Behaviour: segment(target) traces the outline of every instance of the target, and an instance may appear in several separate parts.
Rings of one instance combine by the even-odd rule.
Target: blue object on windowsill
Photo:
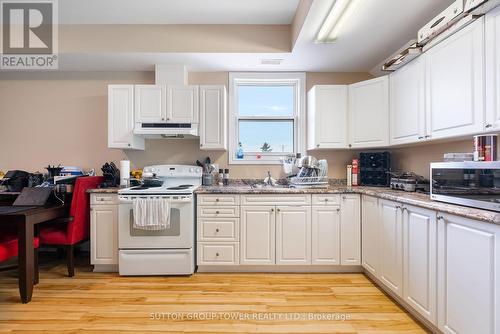
[[[244,154],[241,142],[240,142],[238,146],[238,148],[236,154],[236,158],[238,159],[242,159],[244,158]]]

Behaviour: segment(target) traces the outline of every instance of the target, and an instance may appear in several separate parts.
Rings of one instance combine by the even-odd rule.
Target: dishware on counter
[[[298,168],[317,168],[318,166],[318,161],[315,157],[311,156],[305,156],[300,158],[298,164]]]
[[[205,172],[202,176],[202,185],[205,186],[212,186],[214,182],[214,178],[213,174],[207,174]]]
[[[486,134],[484,135],[480,135],[474,136],[474,161],[497,161],[497,142],[498,134]]]
[[[104,182],[99,186],[102,188],[110,188],[117,187],[120,183],[120,171],[113,162],[108,162],[110,163],[105,163],[101,168],[102,174],[103,172]]]

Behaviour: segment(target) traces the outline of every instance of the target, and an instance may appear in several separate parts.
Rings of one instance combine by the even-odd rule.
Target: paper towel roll
[[[130,173],[130,161],[128,160],[123,160],[121,161],[120,162],[120,186],[123,187],[127,187],[129,183]]]

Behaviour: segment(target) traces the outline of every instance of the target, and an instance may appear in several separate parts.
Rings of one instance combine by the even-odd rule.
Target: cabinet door
[[[275,265],[275,225],[276,211],[274,206],[242,206],[241,211],[240,244],[241,248],[240,255],[240,265]]]
[[[380,233],[379,237],[380,245],[380,264],[379,279],[390,289],[399,296],[402,297],[403,283],[403,248],[402,243],[403,239],[402,230],[402,215],[401,206],[395,202],[384,200],[380,200]]]
[[[117,229],[118,225],[118,205],[98,205],[92,207],[91,214],[90,228],[91,232],[90,243],[91,241],[91,264],[100,265],[118,265],[118,233]]]
[[[388,75],[354,84],[349,86],[349,127],[350,147],[357,148],[381,147],[389,145],[389,100]]]
[[[347,85],[319,85],[313,87],[308,94],[308,125],[309,129],[308,136],[308,149],[347,148],[348,90]]]
[[[500,130],[500,7],[499,7],[486,14],[486,28],[485,32],[486,48],[486,124],[486,130]]]
[[[460,217],[446,214],[438,214],[438,317],[439,329],[446,333],[473,333],[496,334],[500,333],[500,226],[478,222]]]
[[[435,325],[437,325],[437,319],[436,306],[437,300],[436,296],[437,274],[437,255],[436,251],[437,233],[436,212],[431,210],[405,205],[403,210],[403,244],[404,252],[403,261],[404,265],[403,282],[404,290],[403,295],[405,301],[424,317]]]
[[[200,148],[204,150],[227,150],[226,137],[226,90],[225,86],[200,86]]]
[[[136,123],[161,123],[166,121],[165,86],[159,85],[135,85],[135,113]]]
[[[425,76],[424,57],[419,57],[390,75],[390,127],[391,145],[403,144],[417,142],[425,139],[426,132],[425,95]]]
[[[340,265],[340,207],[332,206],[324,206],[320,207],[316,206],[312,208],[312,238],[311,242],[312,248],[312,265]]]
[[[198,86],[170,85],[167,88],[167,121],[170,123],[199,123],[199,90]]]
[[[430,129],[429,133],[433,139],[440,138],[466,135],[482,131],[484,123],[484,19],[483,17],[452,35],[426,52],[425,54],[426,70],[427,110]]]
[[[277,213],[276,220],[276,264],[281,265],[311,265],[311,207],[294,207],[278,206],[276,209]]]
[[[134,85],[108,85],[108,148],[133,149],[139,149],[144,150],[144,139],[136,136],[133,134],[134,126]]]
[[[361,265],[361,237],[360,204],[360,196],[356,194],[349,195],[343,195],[341,201],[341,265]]]
[[[362,266],[376,277],[378,275],[379,267],[379,246],[380,248],[379,239],[379,216],[378,199],[370,196],[362,196],[362,214],[361,218],[362,224]]]

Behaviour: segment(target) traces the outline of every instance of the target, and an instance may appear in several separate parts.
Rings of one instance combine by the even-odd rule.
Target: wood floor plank
[[[79,266],[75,278],[65,277],[65,266],[51,263],[42,266],[40,273],[40,283],[35,287],[32,303],[20,304],[15,271],[0,272],[0,334],[15,333],[46,333],[55,334],[78,333],[223,333],[355,333],[363,334],[416,333],[427,333],[418,323],[374,285],[363,274],[258,274],[252,273],[230,274],[204,273],[186,277],[123,277],[110,273],[92,273],[90,266]],[[150,318],[153,313],[157,319]],[[321,318],[329,316],[338,318]]]

